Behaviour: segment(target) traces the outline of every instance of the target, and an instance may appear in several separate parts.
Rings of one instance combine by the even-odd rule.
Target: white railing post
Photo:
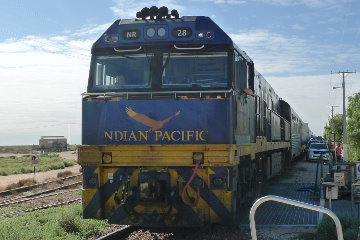
[[[255,223],[255,213],[258,207],[263,203],[269,201],[273,201],[295,206],[315,211],[324,213],[331,217],[335,223],[337,231],[338,239],[339,240],[343,240],[343,234],[341,224],[338,218],[331,210],[318,206],[294,200],[281,197],[272,195],[268,195],[260,198],[253,204],[251,209],[249,219],[250,217],[250,225],[252,240],[257,240],[256,228]]]

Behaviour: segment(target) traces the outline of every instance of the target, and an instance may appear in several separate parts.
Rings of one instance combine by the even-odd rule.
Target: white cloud
[[[109,28],[112,23],[110,22],[108,23],[107,23],[99,25],[94,25],[86,26],[79,30],[75,32],[65,32],[65,33],[75,37],[82,37],[86,36],[87,37],[91,36],[95,37],[95,38],[100,36],[107,28]]]
[[[341,69],[356,69],[360,60],[360,49],[355,47],[351,48],[343,44],[339,44],[335,46],[331,44],[320,44],[313,40],[300,38],[296,36],[287,36],[267,30],[260,29],[254,30],[248,30],[244,29],[236,33],[229,35],[240,48],[240,49],[245,50],[255,63],[256,68],[265,76],[304,75],[311,75],[320,70],[326,68],[330,72],[329,67],[337,67],[333,71]]]
[[[308,55],[309,48],[306,40],[300,38],[283,36],[283,35],[271,32],[267,30],[242,30],[235,34],[229,34],[230,36],[241,49],[246,51],[252,59],[260,72],[268,74],[294,74],[306,71],[314,70],[314,63],[309,62]]]
[[[304,26],[298,24],[294,24],[292,27],[293,30],[304,30],[305,29]]]
[[[86,37],[83,29],[77,32],[72,32],[67,35],[46,37],[42,36],[28,36],[18,39],[9,39],[0,43],[0,126],[0,145],[31,144],[36,143],[41,135],[71,135],[72,143],[80,143],[81,135],[80,125],[81,121],[81,93],[86,91],[90,60],[90,52],[91,46],[96,39],[92,37],[104,26],[100,26],[93,29],[88,28],[88,33]],[[84,36],[83,40],[78,36]]]
[[[342,106],[342,93],[338,92],[332,88],[337,82],[341,82],[340,76],[332,75],[314,75],[312,76],[275,77],[268,77],[267,80],[275,90],[277,94],[290,104],[304,121],[309,123],[310,128],[314,131],[316,135],[322,135],[325,125],[328,120],[328,117],[331,112],[329,106],[333,105]],[[360,92],[360,82],[355,81],[351,84],[352,90],[348,89],[346,93],[351,93]],[[342,113],[342,108],[337,108],[335,113]],[[353,74],[352,79],[358,78],[360,74]]]
[[[68,40],[68,36],[53,36],[55,37],[51,37],[50,40],[57,41],[64,41]]]
[[[336,0],[301,0],[297,1],[291,0],[262,0],[264,3],[276,5],[285,6],[289,6],[304,5],[310,8],[321,8],[325,7],[334,8],[338,7],[342,4],[340,1]]]
[[[238,0],[191,0],[189,1],[196,2],[211,2],[215,4],[222,4],[237,5],[246,4],[247,2],[248,1]]]
[[[0,44],[0,52],[4,53],[5,52],[20,52],[29,51],[33,48],[31,46],[20,44],[17,43],[15,39],[10,39],[5,42],[1,43]]]

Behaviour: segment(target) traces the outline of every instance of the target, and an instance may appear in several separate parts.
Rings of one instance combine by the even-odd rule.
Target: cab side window
[[[248,88],[248,77],[249,79],[248,68],[249,68],[245,59],[236,51],[234,51],[234,67],[235,75],[234,73],[235,79],[235,85],[237,89],[244,89]]]

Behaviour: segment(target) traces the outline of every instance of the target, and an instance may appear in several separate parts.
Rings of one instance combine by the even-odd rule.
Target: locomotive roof
[[[145,45],[165,45],[178,44],[209,45],[221,45],[226,46],[227,49],[232,49],[236,48],[244,58],[251,61],[249,57],[234,44],[232,40],[211,18],[204,16],[184,16],[175,20],[174,18],[169,19],[153,20],[147,19],[143,20],[135,19],[118,19],[111,25],[93,45],[93,49],[111,48],[113,47],[118,48]],[[152,37],[147,36],[147,31],[150,27],[157,31],[160,28],[165,29],[165,34],[161,37],[156,34]],[[184,36],[176,36],[177,32],[182,30],[187,30],[188,35]]]

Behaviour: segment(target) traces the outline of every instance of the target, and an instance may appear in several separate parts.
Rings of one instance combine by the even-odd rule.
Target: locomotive
[[[246,201],[259,195],[261,189],[268,180],[291,165],[291,161],[301,154],[309,134],[308,124],[304,123],[291,106],[277,95],[272,87],[254,67],[254,63],[246,53],[236,46],[232,39],[209,17],[199,16],[180,16],[175,9],[169,15],[167,7],[144,8],[137,14],[137,18],[116,20],[93,45],[87,92],[82,94],[82,144],[78,150],[78,161],[83,169],[82,205],[84,218],[108,219],[109,223],[154,227],[201,226],[208,223],[232,224],[236,223]]]

